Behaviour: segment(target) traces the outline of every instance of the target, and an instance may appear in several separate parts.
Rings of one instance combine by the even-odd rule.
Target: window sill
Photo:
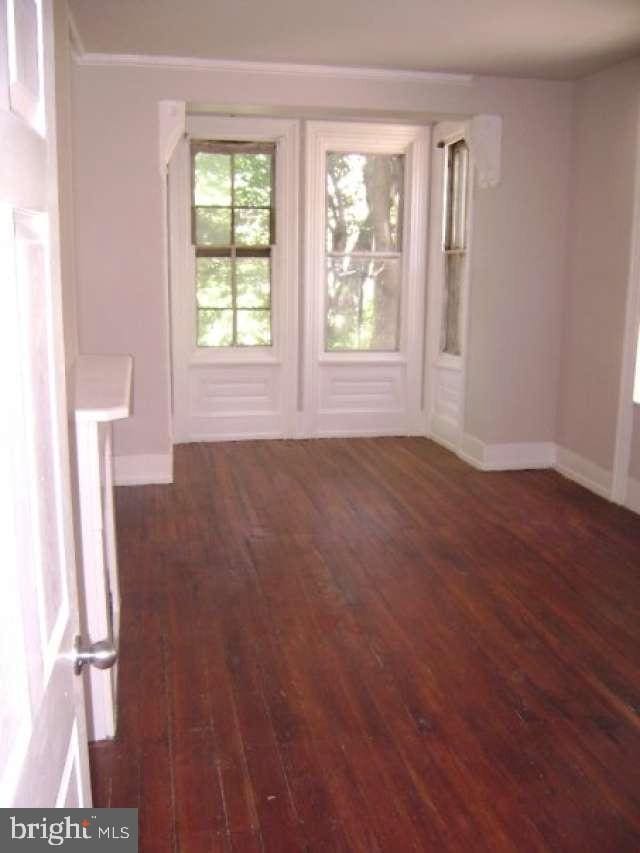
[[[463,365],[462,356],[456,356],[444,353],[440,353],[435,362],[435,367],[458,371],[462,371]]]
[[[407,363],[407,359],[405,355],[401,353],[391,352],[363,352],[353,351],[355,352],[323,353],[319,356],[319,362],[324,365],[338,364],[342,365],[346,364],[377,365],[403,365]]]
[[[253,347],[244,349],[202,348],[193,351],[189,360],[189,367],[231,366],[236,365],[271,365],[276,366],[282,363],[281,356],[270,348]]]

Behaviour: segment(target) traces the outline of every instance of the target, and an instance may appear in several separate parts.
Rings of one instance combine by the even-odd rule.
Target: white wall
[[[580,81],[576,87],[572,157],[573,161],[567,286],[559,400],[558,443],[608,473],[612,470],[614,453],[626,299],[631,247],[640,83],[640,59],[614,67]],[[640,433],[636,432],[633,469],[640,471]]]
[[[504,121],[502,186],[494,190],[476,191],[471,292],[470,367],[466,430],[485,442],[549,441],[554,438],[566,234],[572,86],[566,83],[480,78],[464,86],[427,81],[348,79],[185,68],[78,65],[74,72],[74,166],[80,345],[85,352],[130,352],[135,356],[134,416],[116,429],[117,454],[160,454],[170,447],[168,341],[162,273],[162,209],[157,157],[157,102],[165,98],[204,103],[253,106],[261,111],[285,106],[293,116],[301,103],[330,115],[341,109],[355,117],[361,111],[402,114],[416,122],[444,114],[502,113]]]

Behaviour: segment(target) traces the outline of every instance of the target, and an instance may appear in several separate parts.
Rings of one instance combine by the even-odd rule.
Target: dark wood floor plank
[[[141,851],[196,853],[200,851],[481,851],[626,853],[640,849],[640,519],[550,472],[480,473],[427,440],[388,438],[198,444],[175,448],[175,484],[117,489],[117,516],[123,600],[118,738],[90,748],[95,805],[140,807]]]

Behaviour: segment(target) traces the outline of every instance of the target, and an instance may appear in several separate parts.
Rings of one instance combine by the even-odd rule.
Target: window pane
[[[198,309],[198,321],[197,346],[228,346],[233,344],[233,310],[220,310]]]
[[[464,249],[466,244],[466,208],[468,161],[468,149],[463,139],[447,147],[447,157],[446,161],[447,175],[446,207],[445,214],[445,249]]]
[[[199,206],[218,205],[228,207],[231,203],[231,157],[227,154],[220,154],[199,152],[194,155],[194,205]]]
[[[202,246],[228,246],[231,242],[231,213],[230,209],[206,208],[196,208],[195,212],[196,220],[196,244]]]
[[[271,341],[270,320],[270,310],[237,310],[237,344],[247,346],[270,345]]]
[[[234,213],[235,221],[235,244],[242,246],[268,246],[270,243],[270,211],[265,209],[235,209]]]
[[[262,206],[269,207],[271,203],[271,188],[272,178],[271,174],[272,158],[269,154],[235,154],[234,159],[234,186],[235,204],[242,206]]]
[[[403,168],[404,157],[400,155],[383,155],[328,153],[326,174],[327,208],[327,231],[326,238],[327,250],[332,252],[375,251],[379,252],[400,251],[401,235]]]
[[[327,258],[327,304],[325,350],[360,350],[393,351],[398,350],[398,336],[400,293],[400,260],[347,258]]]
[[[461,355],[460,325],[461,317],[461,290],[465,259],[465,254],[445,254],[444,258],[445,268],[443,319],[441,346],[442,352],[454,355]]]
[[[197,258],[196,262],[197,272],[197,282],[196,293],[198,307],[232,308],[231,265],[231,260],[227,258]]]
[[[237,304],[238,308],[268,308],[270,304],[270,260],[266,258],[238,258],[236,262],[236,282]]]

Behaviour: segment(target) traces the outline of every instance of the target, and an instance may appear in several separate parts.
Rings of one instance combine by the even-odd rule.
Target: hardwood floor
[[[91,747],[95,806],[139,806],[143,851],[194,853],[218,851],[516,851],[639,852],[640,848],[640,518],[592,495],[552,472],[479,473],[426,439],[381,438],[187,445],[175,448],[175,485],[117,489],[117,514],[123,606],[120,675],[120,726],[118,740]]]

